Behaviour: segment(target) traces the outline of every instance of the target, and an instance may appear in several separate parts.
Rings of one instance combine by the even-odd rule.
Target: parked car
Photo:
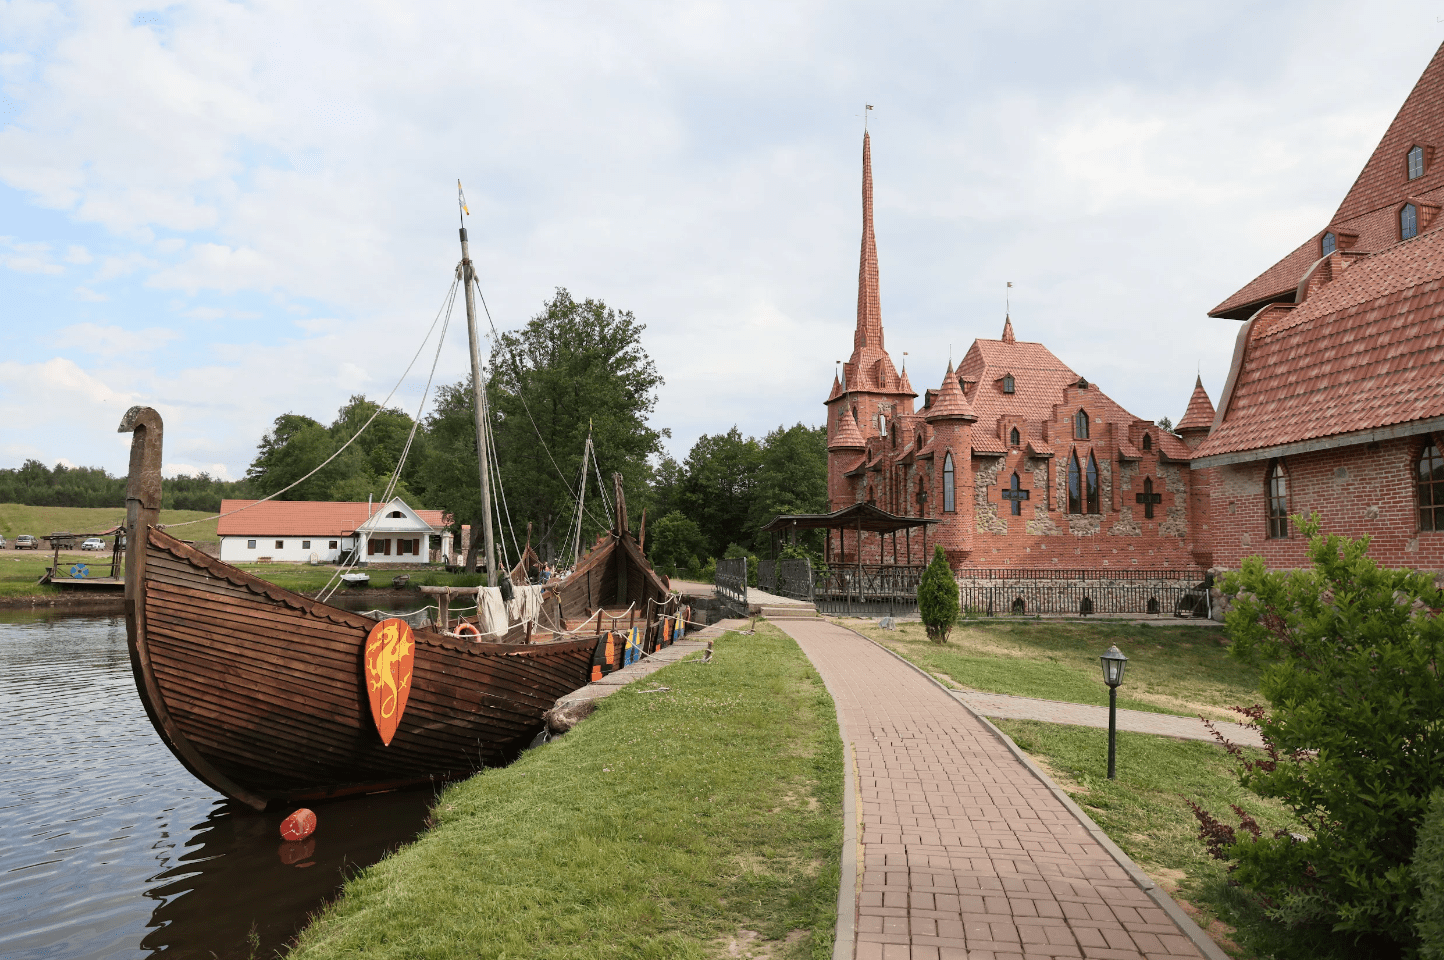
[[[106,549],[106,545],[103,539],[96,537],[89,537],[81,545],[80,550],[89,550],[102,551]]]
[[[40,546],[38,539],[31,535],[18,535],[15,539],[13,549],[29,549],[38,550]]]
[[[0,534],[0,549],[7,547],[7,542],[4,536]]]

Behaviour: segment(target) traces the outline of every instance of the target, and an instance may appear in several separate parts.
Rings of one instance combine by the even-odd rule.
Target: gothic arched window
[[[1101,513],[1100,506],[1098,471],[1096,460],[1090,451],[1086,475],[1087,487],[1087,512],[1091,514],[1097,514]]]
[[[954,483],[954,468],[952,456],[950,452],[945,455],[943,470],[943,512],[953,512],[955,508]]]
[[[1020,444],[1020,434],[1017,428],[1013,427],[1010,433],[1010,445],[1017,448]]]
[[[1409,239],[1414,237],[1418,234],[1417,215],[1417,209],[1414,204],[1406,203],[1400,211],[1399,218],[1401,239]]]
[[[1015,471],[1011,477],[1009,492],[1012,494],[1009,498],[1011,507],[1011,514],[1015,516],[1021,516],[1021,499],[1022,497],[1019,476]]]
[[[1082,506],[1081,475],[1076,450],[1070,456],[1068,468],[1068,504],[1067,513],[1072,514],[1081,514],[1083,510]]]
[[[1444,461],[1437,443],[1431,438],[1420,454],[1417,466],[1417,484],[1419,519],[1420,531],[1444,531]]]
[[[1289,537],[1288,520],[1288,481],[1286,469],[1281,459],[1275,459],[1270,463],[1266,476],[1267,522],[1268,538],[1285,538]]]
[[[1151,438],[1149,434],[1145,433],[1142,438],[1142,449],[1145,451],[1150,451],[1152,446],[1151,442]]]
[[[1075,439],[1089,439],[1089,418],[1085,410],[1079,409],[1076,414],[1074,419]]]

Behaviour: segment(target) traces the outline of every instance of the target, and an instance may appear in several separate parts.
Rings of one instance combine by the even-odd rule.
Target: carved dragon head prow
[[[161,415],[153,408],[139,405],[130,408],[122,418],[117,432],[133,432],[126,499],[137,501],[147,509],[158,510],[161,504],[161,472],[163,427]]]

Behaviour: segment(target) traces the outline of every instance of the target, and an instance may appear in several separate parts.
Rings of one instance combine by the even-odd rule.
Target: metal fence
[[[836,615],[869,616],[909,616],[917,612],[917,587],[925,565],[862,564],[845,566],[834,565],[814,575],[813,598],[819,612]]]
[[[1200,572],[1183,570],[980,569],[963,571],[959,581],[961,611],[968,616],[1072,616],[1209,617],[1211,613],[1209,594],[1210,580]],[[820,613],[866,617],[917,615],[917,588],[924,566],[861,565],[835,566],[815,575],[813,599]]]
[[[1182,617],[1207,617],[1211,614],[1208,589],[1210,582],[1198,572],[1182,571],[1094,570],[966,571],[960,582],[960,604],[964,615],[983,616],[1087,616],[1092,615]]]
[[[733,607],[745,616],[748,610],[747,590],[748,586],[747,557],[717,560],[715,583],[717,597],[725,603]]]

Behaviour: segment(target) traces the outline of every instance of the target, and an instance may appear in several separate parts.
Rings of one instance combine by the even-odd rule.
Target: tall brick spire
[[[870,158],[870,137],[865,131],[863,150],[863,228],[861,244],[854,359],[871,347],[878,352],[884,349],[880,309],[879,278],[878,260],[873,221],[873,188]]]

